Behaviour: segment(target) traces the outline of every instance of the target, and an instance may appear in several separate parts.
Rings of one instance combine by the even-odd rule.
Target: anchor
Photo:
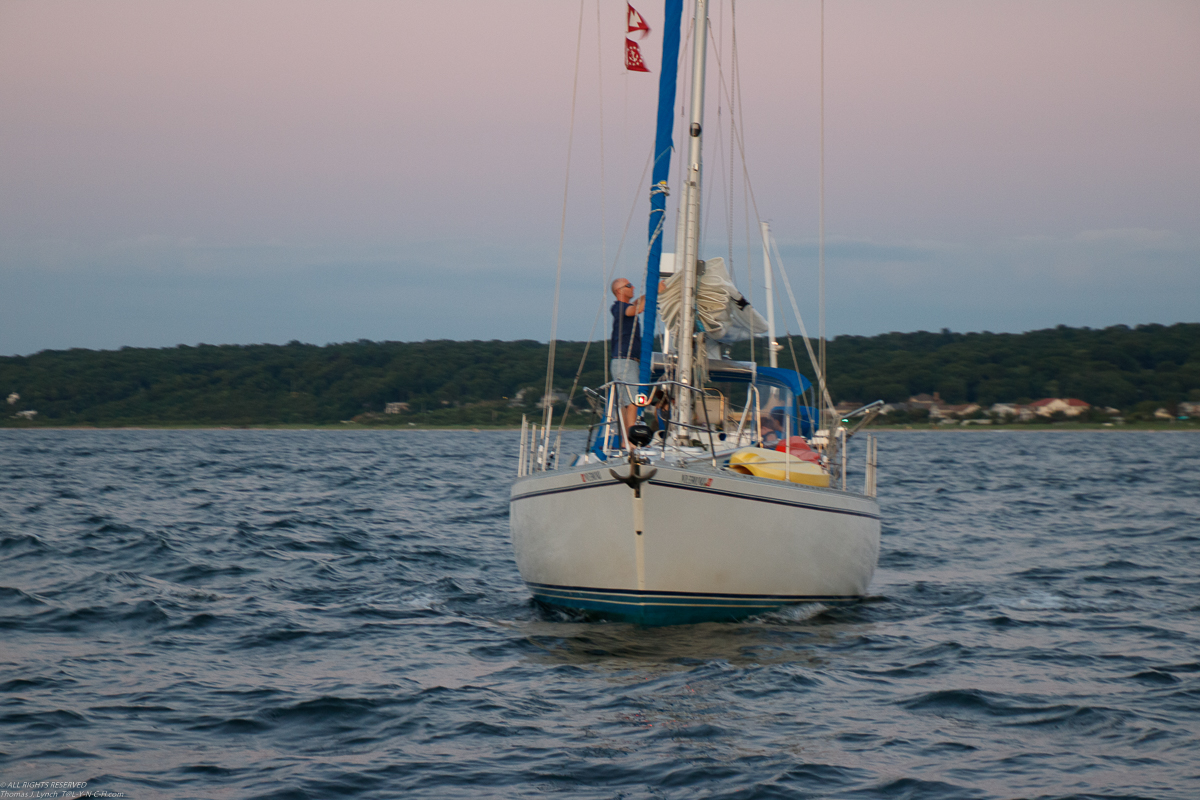
[[[657,468],[651,468],[644,476],[641,472],[642,463],[637,459],[635,455],[631,455],[630,466],[630,474],[626,476],[622,476],[614,469],[609,469],[610,475],[615,479],[631,487],[634,491],[635,498],[641,498],[641,485],[649,481],[657,474]]]

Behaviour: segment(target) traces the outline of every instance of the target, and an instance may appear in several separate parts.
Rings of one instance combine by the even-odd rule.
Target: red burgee
[[[632,33],[640,30],[643,34],[638,38],[643,38],[650,33],[650,28],[643,18],[631,5],[627,3],[627,33]]]
[[[625,41],[625,66],[628,71],[646,72],[650,72],[642,58],[638,45],[633,41],[627,38]]]

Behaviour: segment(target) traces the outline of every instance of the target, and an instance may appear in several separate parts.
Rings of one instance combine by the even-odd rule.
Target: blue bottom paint
[[[777,610],[785,606],[803,603],[848,604],[862,599],[857,597],[805,596],[787,597],[698,594],[678,592],[667,593],[588,589],[534,584],[527,584],[536,601],[544,605],[582,612],[588,617],[651,626],[657,626],[734,621]]]

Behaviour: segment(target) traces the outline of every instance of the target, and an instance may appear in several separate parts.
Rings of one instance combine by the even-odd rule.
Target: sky
[[[30,354],[44,349],[421,339],[549,339],[561,234],[562,285],[557,335],[570,340],[605,335],[602,310],[610,277],[644,275],[648,209],[645,167],[653,140],[662,32],[662,0],[635,3],[654,30],[640,43],[651,74],[623,70],[624,2],[329,0],[104,0],[0,0],[0,355]],[[824,29],[826,302],[829,335],[919,330],[996,331],[1200,321],[1200,4],[1190,0],[826,0]],[[738,284],[763,304],[757,220],[769,221],[810,334],[816,331],[821,108],[820,5],[817,0],[711,0],[702,257],[732,257]],[[730,153],[730,94],[745,153]],[[666,250],[674,249],[675,192],[668,207]],[[781,328],[799,330],[791,313],[780,309]]]

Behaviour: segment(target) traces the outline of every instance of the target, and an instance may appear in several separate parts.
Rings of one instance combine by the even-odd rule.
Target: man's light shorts
[[[610,361],[611,380],[633,384],[637,384],[640,379],[640,361],[631,359],[615,358]],[[621,407],[633,404],[637,386],[618,386],[618,401]]]

